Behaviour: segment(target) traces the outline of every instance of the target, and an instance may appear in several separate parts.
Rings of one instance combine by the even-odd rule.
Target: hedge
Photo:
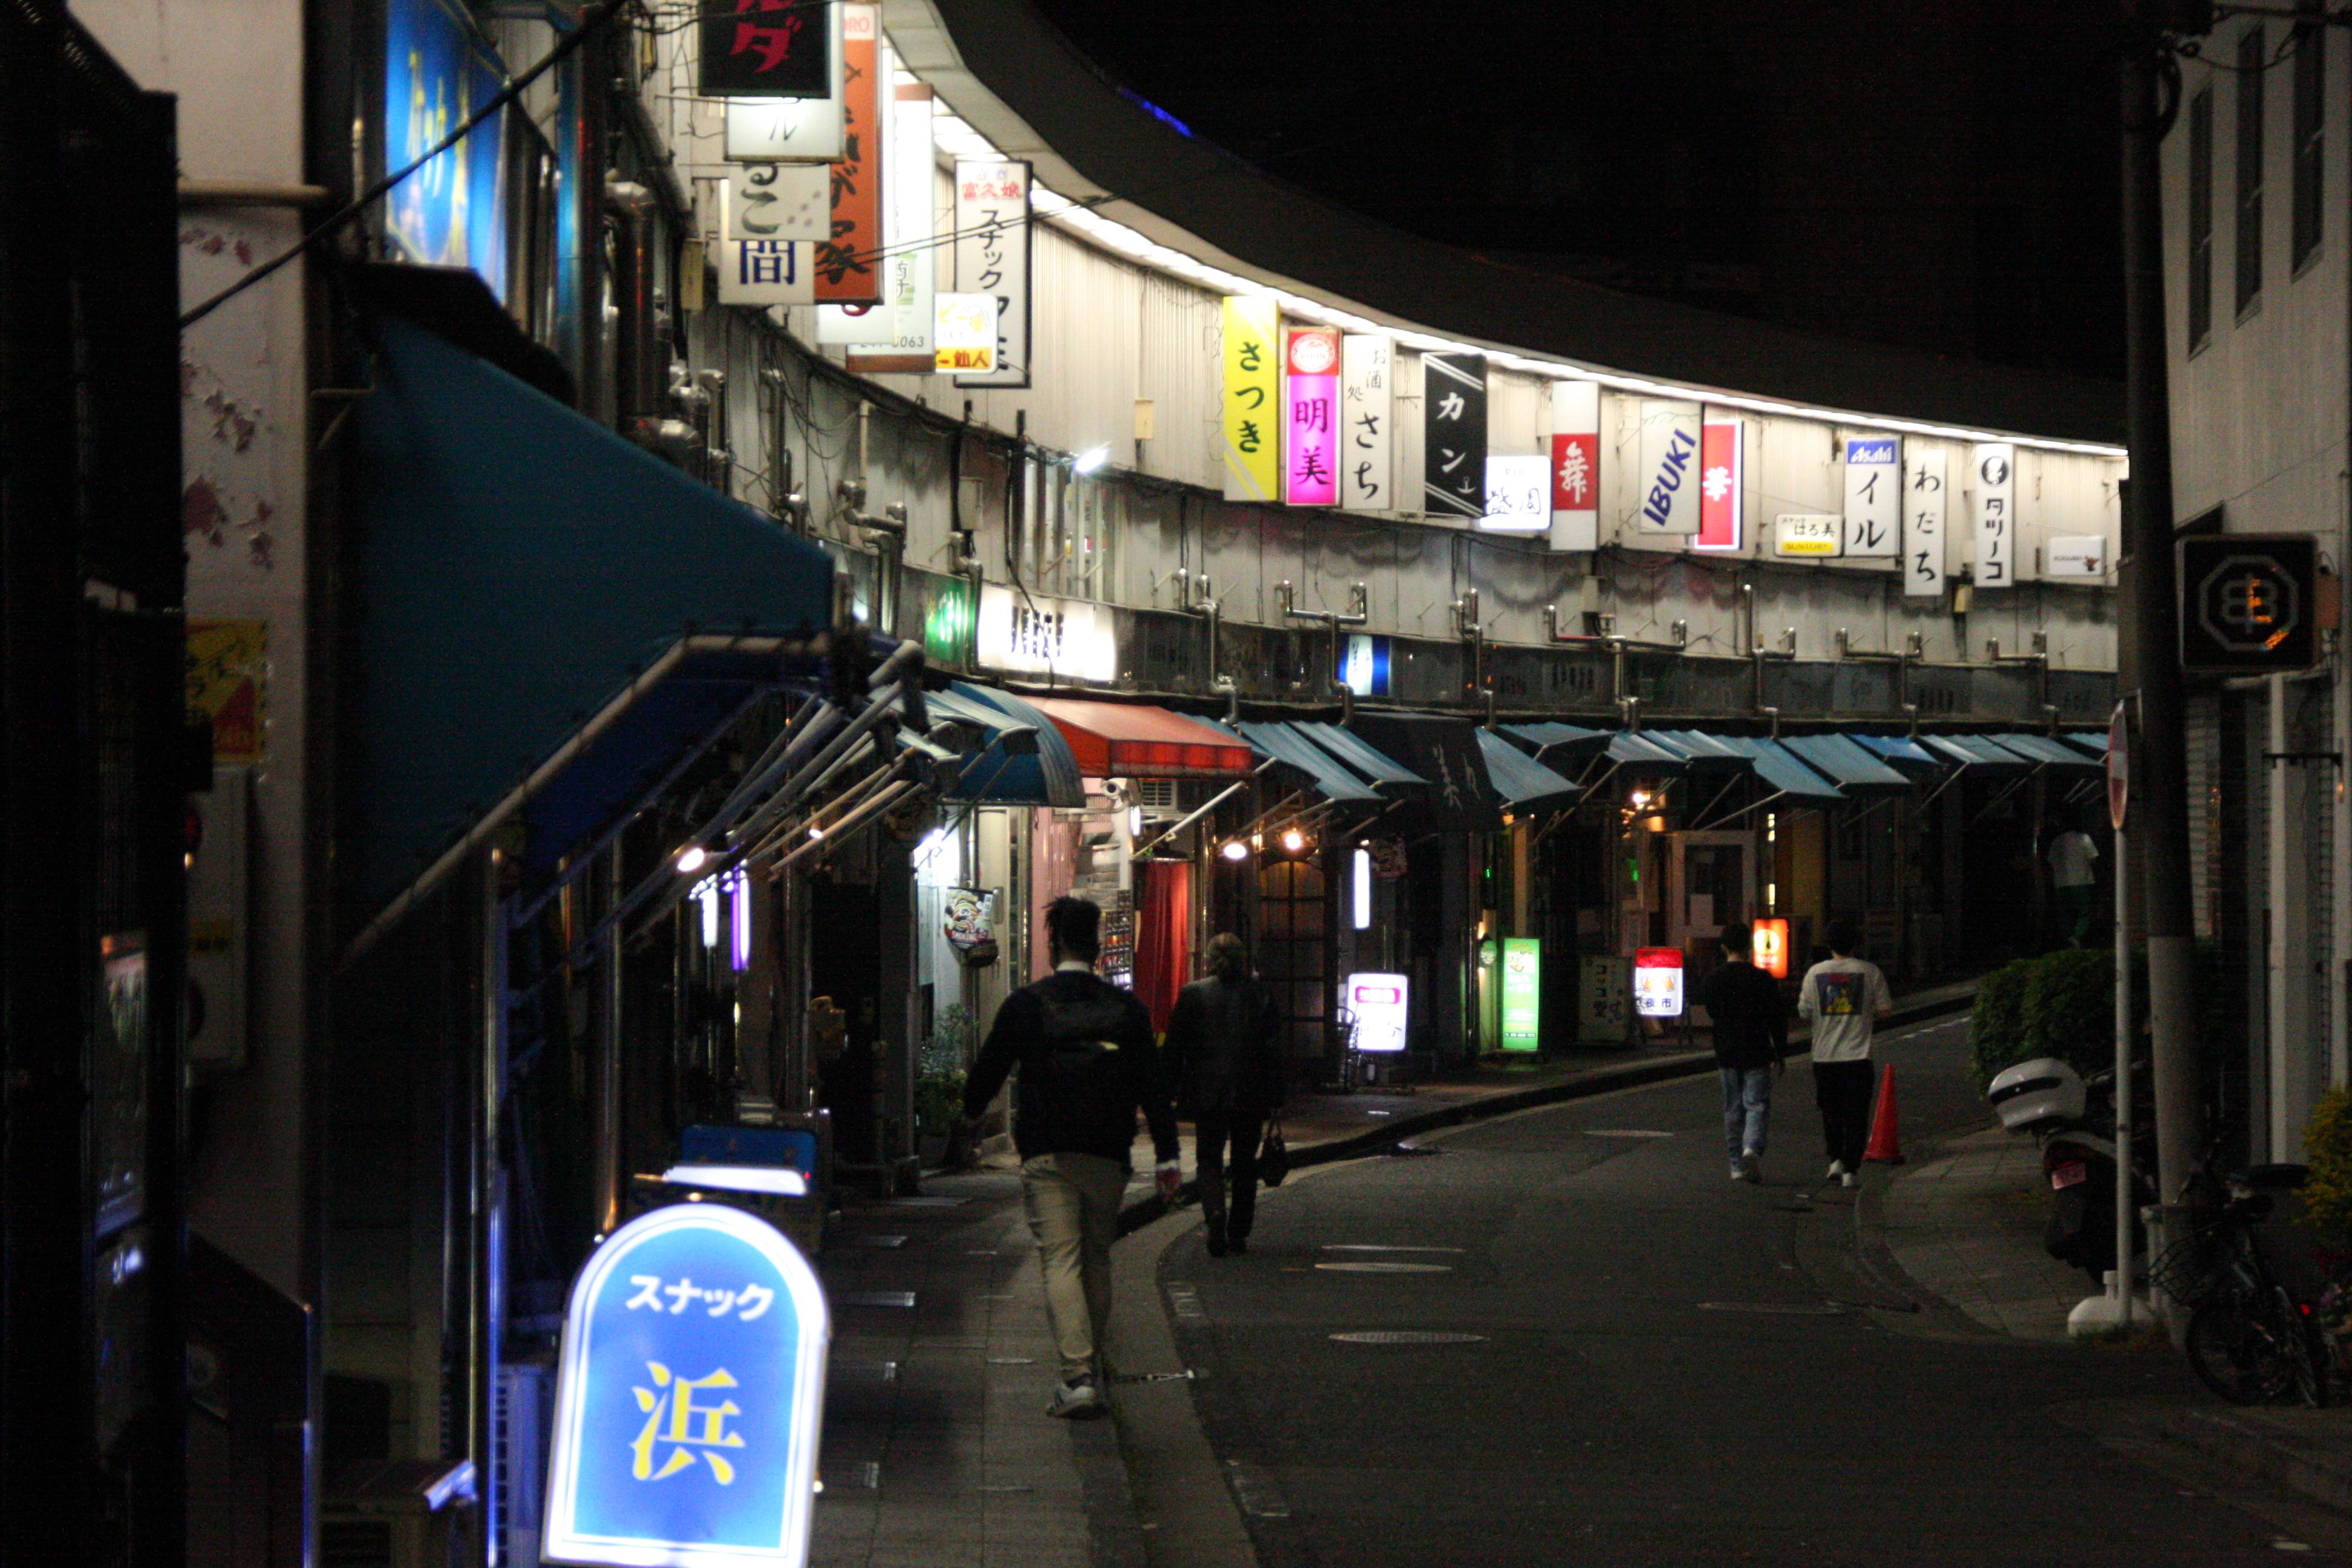
[[[2063,949],[2040,957],[2017,961],[1983,977],[1979,984],[1972,1019],[1971,1047],[1980,1089],[2000,1072],[2019,1061],[2048,1057],[2063,1059],[2087,1075],[2112,1066],[2114,1058],[2114,970],[2112,955],[2097,949]]]
[[[2352,1246],[2352,1090],[2337,1087],[2324,1096],[2315,1110],[2305,1132],[2305,1156],[2311,1173],[2304,1193],[2305,1220],[2325,1237],[2339,1246]]]

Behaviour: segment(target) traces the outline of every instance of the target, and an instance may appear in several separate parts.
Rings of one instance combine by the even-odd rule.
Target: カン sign
[[[801,1568],[807,1559],[829,1331],[826,1302],[810,1265],[779,1232],[750,1213],[717,1204],[686,1204],[657,1209],[625,1225],[593,1256],[570,1295],[559,1376],[542,1554],[549,1562],[700,1568]]]

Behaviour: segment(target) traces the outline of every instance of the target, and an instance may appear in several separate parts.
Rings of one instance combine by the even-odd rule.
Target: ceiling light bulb
[[[1078,454],[1073,460],[1073,473],[1080,475],[1089,474],[1102,468],[1108,459],[1109,454],[1108,446],[1096,446]]]
[[[1239,839],[1225,842],[1222,847],[1221,853],[1226,860],[1238,862],[1247,858],[1250,851],[1247,846]]]
[[[708,862],[708,853],[701,846],[690,846],[677,856],[675,868],[681,875],[690,875],[699,870]]]
[[[1305,836],[1297,829],[1286,830],[1282,837],[1283,847],[1288,852],[1295,854],[1303,850],[1306,847],[1307,841]]]

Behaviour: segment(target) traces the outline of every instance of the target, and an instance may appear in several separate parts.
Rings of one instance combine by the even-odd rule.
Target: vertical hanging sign
[[[1977,589],[2004,589],[2013,586],[2016,530],[2013,444],[1988,443],[1973,447],[1972,464],[1976,542],[1974,583]]]
[[[1709,420],[1703,423],[1700,449],[1699,509],[1701,527],[1688,547],[1698,552],[1738,552],[1744,542],[1744,474],[1741,424],[1735,420]]]
[[[1226,296],[1223,310],[1223,494],[1226,500],[1272,501],[1281,498],[1281,409],[1279,401],[1278,310],[1274,299],[1259,296]]]
[[[569,1296],[559,1369],[541,1555],[554,1563],[676,1564],[704,1568],[800,1568],[807,1562],[830,1328],[824,1294],[807,1261],[778,1231],[747,1211],[714,1203],[659,1207],[623,1226],[591,1256]]]
[[[1597,548],[1600,453],[1598,384],[1586,381],[1561,380],[1552,383],[1550,453],[1552,530],[1549,547],[1557,551],[1591,551]]]
[[[931,374],[936,370],[933,340],[937,266],[932,245],[935,223],[932,124],[934,90],[928,85],[909,84],[895,88],[884,150],[889,176],[885,182],[885,251],[877,259],[882,289],[881,310],[889,318],[889,333],[877,351],[849,354],[845,366],[853,372]]]
[[[852,5],[842,7],[844,136],[842,157],[832,164],[831,234],[815,247],[815,297],[821,303],[871,304],[881,300],[882,174],[877,5]]]
[[[829,94],[833,71],[826,5],[818,0],[714,0],[701,8],[698,91],[704,98],[733,96],[822,100]]]
[[[1341,348],[1341,507],[1351,511],[1383,511],[1397,508],[1391,486],[1392,342],[1377,335],[1351,334],[1343,337]]]
[[[1915,449],[1906,469],[1903,560],[1904,592],[1906,596],[1939,596],[1943,590],[1945,572],[1945,535],[1948,507],[1947,453],[1937,449]]]
[[[1899,554],[1899,524],[1902,502],[1899,437],[1887,437],[1845,439],[1843,553],[1845,558],[1890,558]]]
[[[1287,337],[1285,385],[1284,500],[1288,505],[1332,507],[1338,503],[1339,423],[1341,342],[1337,329],[1293,329]]]
[[[1425,354],[1423,359],[1424,444],[1423,512],[1437,517],[1476,521],[1486,514],[1486,473],[1487,408],[1485,356],[1475,354]]]
[[[1695,535],[1700,531],[1698,468],[1701,412],[1697,403],[1670,400],[1644,400],[1641,405],[1640,462],[1636,525],[1638,532],[1654,535]]]
[[[719,256],[719,304],[759,308],[811,303],[814,298],[809,261],[812,246],[766,233],[756,206],[748,220],[734,193],[747,178],[776,165],[743,166],[730,180],[722,181],[721,205],[724,216]]]
[[[962,293],[992,295],[996,300],[997,338],[993,369],[984,374],[957,375],[957,386],[1024,388],[1030,384],[1031,263],[1031,167],[1024,162],[959,161],[955,166],[954,230],[957,286]]]

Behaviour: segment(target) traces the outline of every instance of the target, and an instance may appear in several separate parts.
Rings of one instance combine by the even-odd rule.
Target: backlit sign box
[[[1642,948],[1636,950],[1633,973],[1635,1010],[1639,1016],[1648,1017],[1679,1017],[1685,1013],[1684,955],[1679,948]]]
[[[1751,960],[1755,967],[1777,979],[1787,979],[1789,973],[1790,943],[1790,922],[1786,918],[1759,919],[1752,926]]]
[[[1501,946],[1501,1049],[1509,1052],[1533,1052],[1540,1049],[1541,942],[1535,938],[1505,938]]]
[[[825,1297],[808,1262],[778,1231],[748,1212],[716,1203],[667,1205],[631,1220],[593,1253],[571,1291],[562,1339],[541,1553],[547,1562],[680,1568],[803,1568],[811,1530],[830,1329]]]
[[[1403,973],[1360,973],[1349,975],[1346,984],[1347,1006],[1356,1015],[1355,1049],[1364,1053],[1391,1055],[1406,1049],[1409,1005],[1409,980]]]

